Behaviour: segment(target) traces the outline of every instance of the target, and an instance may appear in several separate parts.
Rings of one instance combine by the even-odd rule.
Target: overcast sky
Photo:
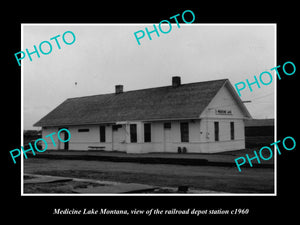
[[[144,28],[152,29],[153,24],[136,24],[132,25],[118,24],[79,24],[64,24],[60,25],[54,24],[23,24],[22,47],[23,52],[27,47],[30,52],[34,50],[33,45],[39,46],[42,41],[50,41],[53,46],[52,52],[48,55],[40,54],[40,58],[33,54],[31,63],[27,56],[22,62],[23,92],[23,119],[24,129],[36,129],[32,125],[68,98],[109,93],[114,92],[115,84],[124,84],[124,91],[171,85],[171,76],[181,76],[182,83],[187,83],[228,78],[233,86],[238,82],[247,80],[254,81],[253,76],[269,70],[275,66],[275,50],[276,32],[274,24],[232,25],[193,24],[187,25],[181,24],[179,29],[175,22],[170,33],[166,34],[161,33],[159,38],[154,32],[150,41],[147,36],[140,40],[141,45],[137,44],[133,33]],[[272,84],[258,88],[253,85],[253,92],[246,90],[241,92],[241,100],[253,100],[245,105],[253,118],[274,118],[274,91],[275,83],[273,78]],[[72,31],[76,37],[76,41],[71,45],[67,45],[62,41],[61,36],[65,31]],[[62,49],[58,50],[55,40],[49,40],[56,35]],[[73,38],[69,35],[65,35],[69,42]],[[47,51],[46,43],[43,50]]]

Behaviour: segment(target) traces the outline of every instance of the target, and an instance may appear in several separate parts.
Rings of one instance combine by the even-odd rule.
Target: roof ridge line
[[[182,86],[194,84],[210,82],[214,82],[223,80],[225,81],[230,79],[227,78],[223,78],[225,79],[208,80],[206,81],[194,82],[181,84],[179,87]],[[172,85],[167,85],[165,86],[155,87],[139,89],[126,91],[122,92],[125,93],[139,91],[154,89],[170,87],[172,87]],[[112,93],[97,94],[84,96],[78,97],[74,97],[68,98],[65,100],[72,99],[82,98],[98,96],[103,95],[113,95],[116,93],[114,92],[110,92]]]

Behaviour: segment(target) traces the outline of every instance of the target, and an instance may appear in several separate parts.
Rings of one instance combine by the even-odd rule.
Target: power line
[[[264,98],[269,96],[275,93],[270,93],[259,97],[248,100],[243,101],[242,99],[242,102],[246,103],[244,102],[248,103],[246,102],[252,103],[251,101]],[[210,109],[217,109],[221,107],[226,107],[236,105],[235,103],[231,103],[233,104],[221,105],[213,107],[208,108]],[[261,104],[263,103],[267,104],[271,102],[257,102],[254,104],[259,104],[257,103]]]
[[[251,101],[259,99],[264,98],[268,96],[273,95],[275,93],[270,93],[256,98],[251,99]]]

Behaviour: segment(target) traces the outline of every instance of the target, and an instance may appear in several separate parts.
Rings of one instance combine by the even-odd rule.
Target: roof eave
[[[239,106],[240,106],[242,110],[245,115],[245,119],[252,119],[252,117],[245,105],[236,92],[234,88],[228,79],[224,84],[223,86],[227,86],[228,90],[229,90],[233,97],[237,102]]]
[[[124,123],[124,121],[107,121],[103,122],[99,122],[83,123],[78,123],[54,124],[40,123],[38,122],[33,125],[33,126],[38,127],[52,127],[71,126],[81,126],[92,125],[109,124],[113,124]],[[198,120],[201,118],[194,116],[196,117],[190,117],[186,118],[180,117],[182,118],[162,118],[156,119],[158,118],[153,118],[138,120],[129,120],[125,122],[153,122],[168,121],[172,121],[177,120],[175,121],[193,120]]]

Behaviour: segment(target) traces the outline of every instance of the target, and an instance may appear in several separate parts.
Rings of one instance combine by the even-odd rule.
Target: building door
[[[64,138],[63,140],[65,140],[63,141],[68,140],[69,137],[67,132],[65,131],[63,131],[64,135],[63,134]],[[65,142],[64,143],[64,150],[69,150],[69,141]]]
[[[164,129],[163,133],[164,137],[163,136],[164,140],[164,152],[166,152],[170,151],[171,147],[171,123],[169,122],[165,123],[164,124]]]
[[[59,148],[57,149],[61,150],[61,149],[65,150],[69,150],[69,141],[65,142],[63,142],[59,141],[59,146],[58,144]],[[64,141],[69,139],[69,134],[65,131],[61,131],[60,134],[60,138]],[[59,128],[59,130],[61,129],[63,128]]]
[[[124,129],[126,129],[121,126],[123,125],[113,125],[112,128],[112,150],[115,151],[121,151],[125,149],[122,149],[123,145],[125,142],[125,135]]]

